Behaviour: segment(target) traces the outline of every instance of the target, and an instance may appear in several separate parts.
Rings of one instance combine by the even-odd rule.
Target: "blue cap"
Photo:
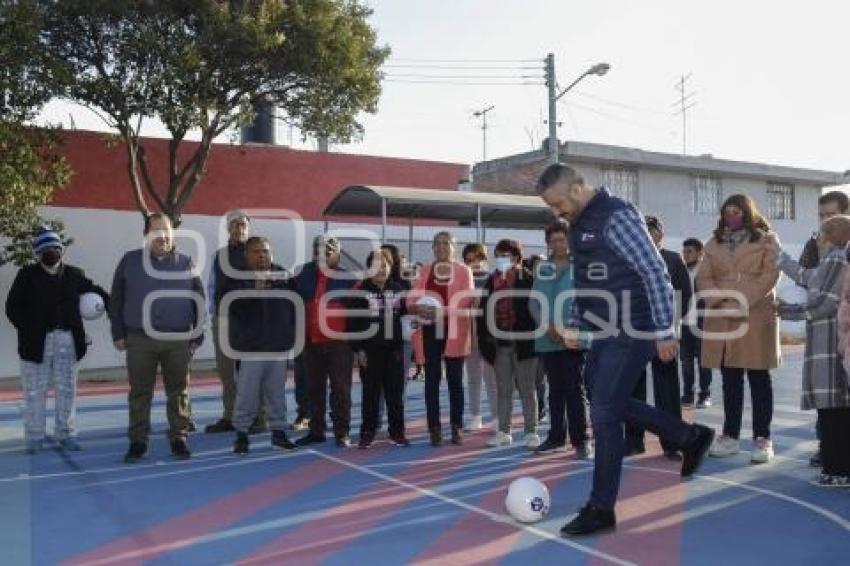
[[[33,239],[32,244],[33,250],[36,255],[39,255],[46,250],[50,248],[57,248],[61,251],[65,249],[58,234],[54,231],[47,227],[43,227]]]

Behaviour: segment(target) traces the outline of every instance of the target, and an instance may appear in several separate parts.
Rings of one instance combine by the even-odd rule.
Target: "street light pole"
[[[559,99],[586,77],[590,75],[604,76],[610,69],[610,65],[606,63],[599,63],[591,67],[571,83],[565,88],[556,94],[556,86],[554,60],[554,54],[548,53],[546,60],[546,82],[548,89],[549,111],[549,136],[547,148],[550,162],[554,164],[559,162],[559,146],[557,138],[556,104]]]

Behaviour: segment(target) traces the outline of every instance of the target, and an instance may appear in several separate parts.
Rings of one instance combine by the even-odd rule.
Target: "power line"
[[[412,78],[435,79],[469,79],[473,80],[482,79],[532,79],[543,80],[544,77],[537,75],[456,75],[452,74],[448,75],[423,74],[419,73],[389,73],[384,76],[391,78]]]
[[[457,85],[455,86],[541,86],[545,84],[541,82],[516,81],[512,82],[485,82],[463,81],[435,80],[401,79],[385,78],[383,82],[396,83],[419,84]]]
[[[517,65],[511,66],[499,65],[475,66],[467,65],[415,64],[384,64],[381,68],[400,68],[423,69],[463,70],[539,70],[540,66],[529,66]]]
[[[391,62],[410,62],[433,63],[538,63],[539,59],[535,58],[529,59],[435,59],[413,58],[402,58],[394,57],[389,60]]]
[[[581,91],[576,90],[574,94],[608,105],[638,112],[644,112],[662,115],[666,115],[669,113],[663,110],[646,107],[637,106],[609,99],[596,95]]]
[[[597,115],[603,117],[623,123],[659,132],[670,133],[660,128],[645,123],[636,121],[613,114],[591,107],[579,103],[573,102],[568,103],[570,107],[574,107]]]

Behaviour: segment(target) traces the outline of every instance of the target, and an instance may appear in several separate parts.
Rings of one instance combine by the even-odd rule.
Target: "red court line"
[[[371,489],[354,497],[345,503],[327,511],[315,519],[301,525],[241,559],[239,565],[277,563],[296,564],[300,565],[319,564],[358,538],[368,535],[372,528],[402,509],[411,502],[424,496],[422,494],[389,481],[381,481]],[[479,452],[484,448],[489,434],[473,434],[465,437],[465,443],[459,448],[450,447],[434,449],[432,457],[441,461],[410,465],[400,473],[394,475],[397,479],[426,488],[440,485],[456,470],[469,462],[464,456]]]
[[[420,566],[439,566],[447,564],[455,566],[487,565],[500,563],[521,538],[520,524],[497,523],[473,512],[468,512],[446,528],[445,533],[411,562]],[[514,479],[525,476],[537,477],[549,487],[565,472],[572,462],[566,459],[563,453],[545,457],[531,457],[523,460],[517,468],[506,473],[478,502],[476,506],[489,512],[505,514],[504,501],[509,483]],[[547,477],[541,474],[553,471],[557,472]]]
[[[278,503],[282,500],[328,481],[349,470],[327,460],[318,459],[283,473],[242,490],[165,521],[117,539],[91,551],[74,556],[61,563],[67,565],[124,564],[140,564],[193,544],[201,537],[231,525]],[[381,447],[371,451],[349,451],[347,458],[358,463],[365,463],[385,452]]]
[[[617,556],[628,556],[630,561],[640,564],[651,564],[655,566],[677,565],[681,563],[683,527],[687,491],[686,484],[678,474],[681,464],[667,460],[658,454],[661,450],[653,436],[651,446],[646,446],[652,454],[632,461],[643,466],[678,472],[674,474],[624,469],[623,478],[617,508],[618,525],[615,533],[601,537],[596,546],[600,551]],[[601,564],[600,560],[594,560],[593,564]]]

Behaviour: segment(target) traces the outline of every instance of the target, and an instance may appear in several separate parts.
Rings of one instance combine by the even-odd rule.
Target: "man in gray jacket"
[[[190,429],[189,366],[192,355],[203,340],[203,317],[205,310],[203,286],[190,258],[174,250],[172,223],[166,215],[157,213],[147,216],[145,223],[145,247],[125,253],[115,271],[111,292],[110,314],[112,335],[116,348],[125,352],[130,391],[128,395],[130,447],[124,458],[127,463],[137,462],[146,455],[150,425],[150,412],[157,371],[161,367],[167,400],[167,413],[171,451],[174,458],[187,459],[191,454],[185,439]]]

